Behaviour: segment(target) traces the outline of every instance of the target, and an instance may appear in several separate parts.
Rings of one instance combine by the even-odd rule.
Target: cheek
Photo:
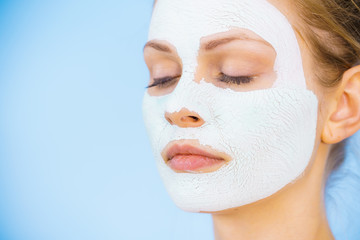
[[[261,163],[266,164],[274,164],[274,160],[281,164],[291,161],[289,157],[301,159],[306,162],[310,156],[304,156],[302,152],[306,149],[307,154],[312,151],[315,138],[317,113],[317,99],[311,91],[272,89],[270,90],[258,91],[240,94],[236,97],[232,97],[228,95],[221,101],[215,101],[214,105],[210,107],[212,112],[217,116],[209,124],[214,126],[213,132],[217,133],[216,138],[223,140],[222,144],[227,146],[226,151],[231,151],[234,157],[247,155],[246,159],[253,159],[256,163],[249,161],[248,164],[257,164],[258,169],[262,168]],[[272,153],[273,161],[267,161],[265,155]]]

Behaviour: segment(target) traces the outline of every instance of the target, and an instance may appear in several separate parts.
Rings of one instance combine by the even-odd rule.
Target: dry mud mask
[[[151,96],[145,92],[143,107],[143,113],[160,174],[169,193],[177,206],[187,211],[197,212],[204,211],[208,212],[219,211],[248,204],[270,196],[300,176],[308,165],[313,150],[316,132],[318,102],[316,96],[306,86],[299,47],[293,29],[285,17],[273,6],[264,0],[158,0],[154,11],[148,40],[165,40],[175,47],[183,64],[182,76],[174,90],[169,94],[162,96]],[[194,82],[200,38],[218,33],[225,32],[235,28],[251,30],[272,45],[277,55],[274,69],[277,75],[277,79],[271,88],[246,92],[237,92],[230,89],[220,88],[203,80],[198,83]],[[215,172],[194,174],[190,173],[177,173],[168,167],[161,156],[161,152],[169,142],[184,139],[198,140],[202,144],[230,155],[232,160]],[[165,112],[178,112],[183,108],[198,113],[206,123],[199,128],[181,128],[167,122],[164,116]]]

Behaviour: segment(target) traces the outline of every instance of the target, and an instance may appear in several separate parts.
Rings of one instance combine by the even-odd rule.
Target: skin
[[[349,69],[344,73],[341,83],[337,86],[332,88],[325,88],[319,85],[315,77],[315,72],[320,70],[312,67],[317,64],[300,33],[296,33],[298,42],[301,50],[303,66],[308,89],[312,90],[317,96],[319,100],[319,105],[316,141],[310,163],[302,176],[272,196],[251,204],[219,212],[212,213],[215,237],[216,240],[250,239],[283,240],[293,239],[299,240],[334,239],[327,221],[324,203],[324,189],[328,173],[326,172],[327,158],[333,144],[337,143],[349,137],[360,129],[360,66],[356,66]],[[276,55],[272,47],[260,42],[255,33],[247,32],[254,40],[248,41],[239,48],[238,40],[222,44],[212,49],[199,49],[198,66],[194,81],[200,81],[203,77],[219,87],[229,87],[237,91],[246,91],[270,87],[265,80],[263,83],[260,79],[275,80],[275,76],[272,70]],[[144,50],[145,61],[150,71],[151,85],[155,78],[160,78],[168,75],[176,76],[181,74],[181,62],[173,46],[166,42],[155,42],[147,45]],[[228,61],[227,69],[221,69],[224,73],[233,76],[246,74],[237,72],[236,66],[243,63],[243,59],[234,57],[234,52],[240,52],[244,55],[255,56],[254,62],[248,64],[248,72],[257,73],[258,82],[240,86],[215,80],[220,71],[216,69],[222,60]],[[197,127],[203,124],[201,117],[183,108],[180,112],[164,114],[167,120],[181,127]],[[296,11],[290,8],[289,1],[279,0],[272,0],[271,3],[285,15],[291,23],[298,22]],[[163,95],[172,92],[180,78],[176,78],[162,87],[153,87],[148,90],[150,95]],[[223,37],[222,33],[202,38],[200,43],[205,46],[209,41]],[[257,55],[250,49],[258,49],[261,48],[263,53]],[[166,46],[172,52],[164,51]]]

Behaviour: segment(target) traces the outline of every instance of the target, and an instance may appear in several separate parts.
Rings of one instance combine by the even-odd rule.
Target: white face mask
[[[300,176],[308,165],[314,146],[316,132],[318,100],[312,91],[307,90],[299,47],[293,29],[284,16],[273,6],[264,0],[158,0],[154,10],[150,29],[149,40],[165,40],[175,47],[183,65],[182,76],[174,90],[169,94],[162,96],[151,96],[146,92],[143,104],[144,117],[160,174],[169,193],[177,206],[187,211],[197,212],[201,211],[212,212],[236,207],[251,203],[270,196]],[[245,92],[239,92],[218,87],[203,80],[199,83],[194,82],[198,54],[201,38],[222,32],[226,32],[235,28],[251,30],[273,46],[277,54],[274,69],[278,77],[271,88]],[[163,160],[160,154],[169,142],[183,139],[199,141],[200,145],[205,145],[231,156],[232,160],[218,170],[210,173],[175,173]],[[178,112],[184,108],[197,113],[206,123],[199,128],[183,128],[170,124],[164,117],[165,112]]]

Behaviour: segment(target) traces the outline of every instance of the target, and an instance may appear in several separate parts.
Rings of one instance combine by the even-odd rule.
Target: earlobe
[[[331,113],[329,118],[325,123],[324,128],[322,134],[322,142],[329,144],[334,144],[339,142],[349,137],[355,133],[360,129],[360,66],[357,66],[350,69],[344,73],[342,80],[342,85],[339,90],[338,95],[337,93],[338,98],[335,110]]]

